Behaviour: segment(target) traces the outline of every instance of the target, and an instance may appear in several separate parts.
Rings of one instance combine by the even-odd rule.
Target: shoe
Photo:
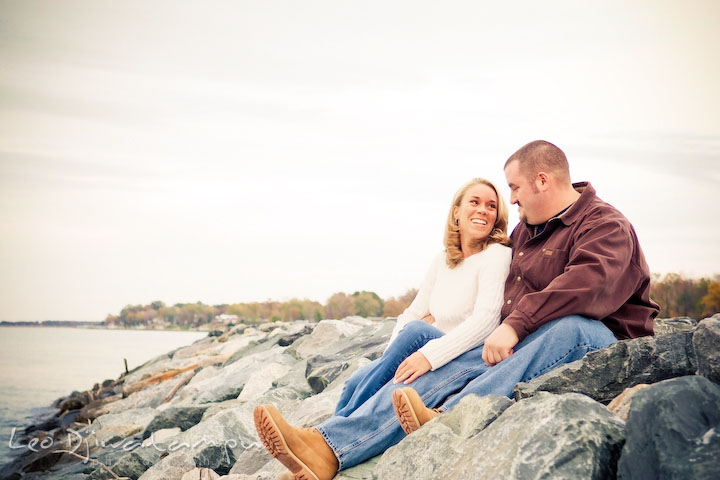
[[[295,476],[289,471],[287,471],[280,473],[276,478],[276,480],[295,480]]]
[[[334,453],[318,430],[313,428],[296,428],[288,424],[276,408],[271,405],[260,405],[254,409],[254,419],[257,432],[263,444],[270,454],[288,468],[294,480],[331,480],[338,471],[338,461]]]
[[[440,413],[440,409],[431,409],[427,408],[418,393],[412,387],[404,387],[393,391],[392,399],[395,412],[401,426],[407,435],[415,431]]]

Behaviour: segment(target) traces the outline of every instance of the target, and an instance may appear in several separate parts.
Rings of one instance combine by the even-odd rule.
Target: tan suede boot
[[[405,387],[393,391],[393,406],[401,426],[408,436],[441,412],[437,409],[430,409],[426,407],[419,394],[412,387]]]
[[[287,423],[277,409],[271,405],[260,405],[254,409],[254,419],[257,432],[263,444],[270,454],[290,470],[295,480],[331,480],[338,471],[338,461],[334,453],[318,430],[313,428],[296,428]]]
[[[295,480],[295,476],[289,471],[287,471],[280,473],[276,478],[276,480]]]

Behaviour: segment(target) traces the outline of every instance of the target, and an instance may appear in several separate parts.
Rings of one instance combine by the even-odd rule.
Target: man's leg
[[[380,358],[361,368],[350,377],[346,383],[335,411],[336,416],[347,417],[393,378],[398,366],[410,355],[426,344],[430,340],[441,337],[443,332],[431,325],[423,321],[412,321],[405,326]]]
[[[440,409],[444,411],[456,405],[462,397],[468,394],[484,395],[495,394],[511,397],[515,383],[528,381],[566,363],[581,359],[587,352],[604,348],[617,341],[613,334],[602,322],[577,315],[558,318],[543,325],[520,342],[512,355],[496,365],[488,368],[486,372],[471,381],[458,393],[447,400]]]
[[[392,394],[395,389],[406,387],[403,383],[395,385],[391,380],[347,417],[333,416],[316,427],[338,458],[340,470],[353,466],[383,452],[406,436],[396,417],[392,403]],[[410,384],[415,389],[423,396],[424,402],[432,407],[440,405],[449,395],[458,392],[471,380],[490,368],[482,360],[482,348],[478,347],[465,353],[437,370],[428,372]]]

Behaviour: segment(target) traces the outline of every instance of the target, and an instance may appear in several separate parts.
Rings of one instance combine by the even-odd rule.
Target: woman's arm
[[[463,353],[482,344],[498,325],[504,297],[504,286],[508,275],[511,258],[511,249],[500,245],[492,245],[482,254],[487,256],[486,260],[478,273],[478,289],[472,314],[456,327],[442,337],[432,340],[418,350],[429,362],[432,370],[439,368]]]
[[[398,334],[406,324],[414,320],[420,320],[430,315],[429,307],[429,303],[439,266],[444,262],[445,256],[444,252],[435,257],[427,272],[424,280],[415,298],[410,305],[402,314],[398,316],[397,321],[388,344],[389,345],[394,341]]]

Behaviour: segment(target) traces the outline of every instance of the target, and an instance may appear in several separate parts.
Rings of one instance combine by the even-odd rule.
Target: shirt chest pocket
[[[525,281],[535,292],[544,289],[555,278],[563,273],[568,261],[568,250],[543,248],[532,255],[527,255],[525,259],[519,263],[521,274]]]

